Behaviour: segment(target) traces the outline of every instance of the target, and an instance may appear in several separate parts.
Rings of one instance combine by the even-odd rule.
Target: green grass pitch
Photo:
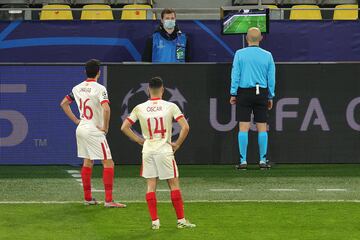
[[[298,240],[315,239],[344,239],[351,240],[360,239],[360,165],[315,165],[277,165],[269,171],[259,171],[256,165],[245,171],[237,171],[230,165],[193,166],[187,165],[179,167],[186,217],[198,225],[196,229],[176,229],[175,213],[169,200],[169,193],[165,182],[160,182],[157,194],[159,202],[158,210],[162,225],[160,231],[152,231],[144,197],[146,188],[144,180],[138,176],[140,166],[116,166],[116,174],[114,194],[116,200],[127,203],[128,209],[105,209],[102,205],[87,207],[82,205],[82,189],[78,181],[77,167],[61,166],[0,166],[0,239],[58,240],[77,239],[202,239],[246,239],[252,240],[275,239]],[[99,200],[103,201],[102,184],[102,168],[98,166],[94,169],[93,180],[94,196]]]
[[[250,27],[258,27],[261,31],[262,32],[266,32],[266,26],[267,28],[266,21],[266,17],[264,16],[237,16],[235,15],[228,25],[224,27],[223,33],[226,34],[246,33]]]

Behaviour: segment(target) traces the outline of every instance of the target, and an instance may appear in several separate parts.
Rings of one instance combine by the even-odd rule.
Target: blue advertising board
[[[75,125],[68,119],[61,109],[59,104],[66,94],[70,93],[71,88],[85,79],[84,68],[79,66],[0,66],[0,164],[77,164],[82,161],[76,157]],[[78,114],[76,104],[72,104],[73,111]],[[101,77],[100,82],[104,81]]]

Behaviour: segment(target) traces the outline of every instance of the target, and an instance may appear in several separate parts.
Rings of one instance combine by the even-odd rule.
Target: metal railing
[[[153,12],[154,14],[158,14],[165,8],[136,8],[132,9],[124,8],[109,8],[111,9],[97,8],[92,9],[74,8],[67,9],[59,8],[50,9],[36,8],[0,8],[0,15],[2,12],[6,12],[9,14],[24,14],[24,20],[32,20],[33,12],[39,13],[43,11],[72,11],[76,12],[89,11],[116,11],[120,12],[125,11],[142,11]],[[289,13],[292,11],[320,11],[324,12],[331,11],[329,12],[340,11],[351,11],[355,10],[360,11],[360,8],[331,8],[327,7],[325,8],[295,8],[297,9],[289,8],[270,8],[270,13],[279,13],[279,17],[272,19],[285,19],[285,13]],[[204,16],[209,15],[216,16],[216,19],[220,19],[220,7],[218,8],[175,8],[176,13],[180,16],[183,14],[199,14],[199,16]],[[248,6],[225,7],[231,9],[246,8],[267,8],[266,5],[252,5]],[[177,18],[181,20],[181,17]]]

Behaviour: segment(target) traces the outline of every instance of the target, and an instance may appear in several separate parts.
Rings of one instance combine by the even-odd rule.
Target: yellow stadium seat
[[[290,15],[290,20],[322,20],[322,17],[320,9],[317,5],[295,5],[294,7],[293,5]],[[305,10],[300,10],[303,9]]]
[[[269,8],[270,9],[277,9],[279,8],[275,5],[264,5],[264,6]]]
[[[73,20],[72,10],[71,12],[70,7],[71,6],[65,5],[45,5],[41,8],[43,9],[40,14],[40,20]],[[51,10],[52,9],[65,9],[63,10]],[[51,9],[50,10],[46,10],[49,9]]]
[[[93,4],[91,5],[87,5],[83,6],[83,9],[81,15],[81,20],[114,20],[113,13],[110,6],[109,5],[101,4]],[[88,10],[90,9],[105,9],[103,10]]]
[[[358,18],[358,5],[346,4],[342,4],[344,5],[339,5],[335,7],[333,18],[333,20],[357,20]],[[351,8],[355,8],[352,10],[340,10],[343,9],[349,9]]]
[[[121,15],[121,19],[124,20],[142,20],[151,19],[155,20],[156,18],[154,13],[151,12],[153,11],[139,10],[123,10]],[[137,9],[141,8],[146,9],[151,9],[151,6],[149,5],[143,5],[133,4],[131,5],[126,5],[125,4],[124,9]]]

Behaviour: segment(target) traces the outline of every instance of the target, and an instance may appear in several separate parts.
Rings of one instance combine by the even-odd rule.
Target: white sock
[[[178,223],[182,223],[186,222],[185,218],[181,218],[183,219],[178,219]]]
[[[152,224],[159,225],[160,225],[160,220],[158,219],[154,221],[152,221]]]

